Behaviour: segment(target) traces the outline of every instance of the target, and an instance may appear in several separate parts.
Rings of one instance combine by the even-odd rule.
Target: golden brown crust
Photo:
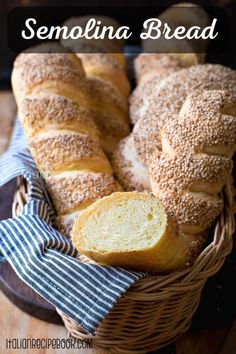
[[[235,93],[236,87],[236,72],[220,65],[206,64],[202,65],[198,65],[185,69],[184,69],[172,74],[161,82],[153,91],[152,95],[149,99],[149,105],[147,109],[143,111],[143,115],[134,128],[135,142],[138,156],[144,164],[158,148],[161,148],[161,144],[160,133],[164,122],[167,117],[178,114],[188,94],[195,89],[208,90],[226,90],[233,94]]]
[[[178,53],[174,54],[164,53],[149,53],[147,54],[142,54],[138,55],[135,61],[135,68],[136,80],[138,81],[138,85],[131,95],[130,100],[130,118],[132,123],[136,124],[138,120],[142,117],[143,113],[148,107],[150,103],[153,92],[163,79],[175,72],[187,67],[198,64],[198,60],[197,56],[193,53]]]
[[[161,78],[168,76],[170,74],[183,68],[183,64],[174,57],[167,53],[143,53],[138,55],[134,62],[135,74],[136,79],[139,84],[145,81],[153,75],[157,75]]]
[[[153,155],[149,165],[149,174],[153,193],[160,197],[168,213],[174,216],[184,233],[191,234],[202,232],[216,219],[223,207],[223,200],[218,196],[223,187],[230,179],[233,164],[231,158],[236,149],[236,94],[216,90],[202,91],[198,90],[189,95],[183,105],[179,115],[172,115],[165,121],[161,136],[162,152],[158,152],[157,159]]]
[[[77,71],[69,71],[65,68],[55,68],[55,70],[49,67],[43,67],[35,67],[26,69],[21,71],[13,71],[13,82],[14,94],[16,90],[18,93],[17,98],[17,104],[25,95],[29,95],[34,93],[37,94],[44,90],[49,92],[61,94],[63,91],[66,96],[68,92],[69,99],[71,94],[70,91],[76,91],[72,95],[77,99],[79,104],[85,105],[84,99],[84,91],[86,87],[85,82],[80,80],[77,76]]]
[[[134,126],[143,115],[143,112],[146,111],[151,102],[153,92],[160,83],[161,81],[165,76],[164,77],[158,74],[156,75],[152,75],[150,79],[148,79],[145,81],[140,83],[134,90],[131,95],[129,99],[130,106],[129,107],[130,119],[131,121]]]
[[[119,93],[116,89],[107,82],[101,81],[98,77],[87,78],[88,96],[88,102],[93,119],[101,133],[101,143],[104,150],[108,155],[112,155],[118,144],[121,139],[128,135],[130,130],[129,125],[128,111],[127,102]]]
[[[24,69],[28,66],[30,68],[37,66],[49,66],[53,68],[59,67],[63,67],[73,71],[78,71],[81,77],[85,76],[84,70],[80,60],[72,53],[63,53],[63,47],[58,44],[48,44],[46,45],[41,45],[33,47],[30,52],[25,51],[17,56],[14,62],[14,69],[18,69],[20,70]]]
[[[183,233],[188,237],[201,233],[216,219],[223,207],[223,201],[218,195],[222,188],[230,179],[232,168],[231,158],[236,149],[236,73],[230,69],[217,65],[200,65],[172,74],[161,83],[157,83],[153,80],[156,85],[156,93],[153,87],[149,88],[151,98],[143,98],[149,101],[150,106],[146,113],[144,118],[139,121],[134,128],[133,139],[137,147],[138,157],[145,162],[148,169],[153,193],[161,199],[169,215],[175,217]],[[125,182],[126,186],[132,183],[132,176],[127,172]],[[193,92],[186,98],[189,92]]]
[[[123,120],[128,124],[128,104],[127,100],[125,100],[123,96],[119,94],[118,90],[114,87],[108,82],[104,82],[96,77],[91,78],[87,78],[86,83],[87,92],[88,98],[88,104],[93,106],[103,107],[104,110],[109,109],[119,113],[123,116]]]
[[[92,140],[89,136],[71,131],[65,131],[55,130],[44,134],[43,133],[29,139],[30,150],[35,161],[40,170],[49,174],[56,174],[65,171],[69,171],[81,169],[90,169],[97,172],[104,172],[112,175],[112,171],[108,161],[100,146]]]
[[[92,86],[90,79],[86,78],[79,58],[73,53],[50,53],[50,48],[48,53],[24,53],[16,59],[12,77],[14,92],[18,99],[20,118],[29,142],[29,148],[36,163],[45,180],[47,188],[58,213],[56,224],[61,232],[69,235],[75,217],[81,209],[87,206],[97,199],[121,189],[119,185],[112,176],[111,166],[100,145],[98,129],[93,119],[94,113],[94,108],[98,107],[108,115],[115,112],[112,118],[113,123],[107,122],[107,130],[113,128],[116,116],[121,128],[117,135],[115,131],[116,137],[120,133],[125,134],[128,130],[128,125],[122,97],[117,97],[115,91],[101,103],[100,99],[109,89],[105,89],[100,93],[101,85],[98,79]],[[96,114],[100,111],[96,108]]]
[[[107,154],[111,156],[120,140],[129,133],[128,98],[130,91],[130,85],[125,70],[126,65],[123,49],[124,41],[120,40],[111,40],[107,38],[100,40],[88,40],[84,38],[76,40],[67,40],[61,39],[63,45],[73,50],[81,60],[86,74],[86,93],[93,118],[101,133],[101,137],[102,147]],[[75,26],[80,26],[84,27],[91,18],[88,16],[82,16],[80,17],[73,17],[64,23],[69,29]],[[113,26],[113,28],[119,28],[119,23],[109,17],[99,16],[94,16],[95,19],[100,21],[107,26]]]
[[[91,110],[91,114],[95,122],[101,133],[101,137],[100,139],[101,145],[103,149],[110,158],[116,149],[121,139],[129,134],[129,125],[126,123],[118,116],[117,119],[111,119],[111,117],[115,118],[114,111],[111,116],[110,112],[96,107]]]
[[[93,120],[88,108],[79,106],[73,101],[65,96],[55,95],[40,95],[27,97],[22,100],[20,113],[20,118],[24,126],[28,136],[34,136],[39,133],[53,128],[68,129],[83,133],[89,132],[89,134],[95,141],[99,141],[99,131]]]
[[[187,31],[190,27],[198,25],[200,28],[204,28],[210,24],[210,19],[206,11],[202,7],[195,4],[190,3],[186,2],[175,4],[169,7],[156,18],[160,19],[164,23],[166,22],[171,29],[174,30],[179,26],[184,26]],[[203,63],[205,60],[205,56],[206,48],[209,42],[208,40],[200,40],[202,39],[188,41],[184,39],[180,40],[173,38],[167,41],[162,37],[157,41],[149,38],[142,41],[143,52],[149,52],[158,51],[170,53],[177,53],[177,55],[183,53],[197,53],[197,56],[200,63]]]
[[[168,142],[167,150],[169,147],[177,153],[184,150],[199,153],[208,152],[212,154],[232,156],[236,142],[236,121],[235,117],[236,113],[236,97],[230,96],[226,91],[212,91],[195,91],[190,95],[183,105],[178,117],[174,119],[171,117],[165,122],[162,132],[162,150],[165,149],[164,142]],[[190,118],[191,124],[187,124]]]
[[[98,173],[87,171],[76,171],[74,172],[68,172],[60,174],[56,176],[49,176],[45,178],[46,186],[52,198],[56,211],[60,214],[67,214],[84,209],[85,208],[96,200],[121,190],[119,184],[115,181],[113,177],[104,173]]]
[[[129,95],[130,91],[130,84],[127,77],[123,67],[115,57],[108,53],[76,53],[81,60],[85,71],[88,78],[96,78],[103,82],[110,82],[110,85],[119,90],[120,94],[122,94],[126,100]]]
[[[223,206],[223,202],[217,195],[227,181],[232,169],[232,163],[230,159],[226,157],[205,155],[205,154],[196,155],[178,151],[174,157],[163,153],[159,156],[158,162],[154,159],[149,168],[150,179],[153,193],[159,197],[162,201],[168,214],[174,216],[178,223],[182,227],[182,231],[189,234],[202,232],[212,223],[222,210]]]
[[[72,53],[40,53],[40,46],[35,46],[35,53],[22,53],[18,55],[14,63],[14,69],[12,75],[12,83],[13,91],[18,103],[24,95],[32,93],[33,88],[36,86],[46,82],[50,83],[51,82],[55,84],[55,80],[59,83],[63,83],[76,86],[81,90],[81,80],[84,80],[85,74],[80,60]],[[50,48],[49,44],[47,48]]]

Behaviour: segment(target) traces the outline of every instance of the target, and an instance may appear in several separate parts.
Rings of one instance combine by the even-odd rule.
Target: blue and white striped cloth
[[[6,258],[20,278],[48,301],[80,324],[86,330],[91,334],[109,312],[122,294],[136,281],[147,274],[143,273],[132,272],[119,268],[108,267],[91,264],[86,264],[80,261],[76,250],[69,241],[53,228],[54,211],[44,188],[44,184],[27,148],[27,144],[17,119],[12,141],[7,152],[0,157],[0,185],[3,185],[11,179],[21,175],[26,179],[29,185],[29,200],[23,209],[20,216],[0,222],[0,252]]]

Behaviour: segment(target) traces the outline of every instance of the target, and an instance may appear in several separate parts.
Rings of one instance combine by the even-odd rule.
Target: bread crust
[[[158,154],[158,160],[153,159],[149,166],[149,174],[153,193],[160,197],[168,213],[174,215],[182,231],[189,234],[204,232],[212,223],[223,209],[223,201],[219,195],[224,185],[230,181],[233,164],[231,158],[236,150],[236,95],[223,91],[216,90],[202,91],[197,90],[188,96],[178,116],[171,121],[166,121],[161,134],[162,142],[162,152]]]
[[[112,131],[116,137],[123,136],[128,130],[128,124],[125,114],[125,104],[122,96],[120,99],[114,94],[100,102],[101,94],[99,90],[101,86],[99,82],[91,84],[90,79],[86,78],[80,59],[74,53],[63,53],[58,45],[47,45],[48,53],[37,53],[41,47],[35,47],[35,53],[24,53],[19,55],[15,62],[12,77],[13,89],[17,100],[21,122],[27,137],[30,151],[45,182],[58,215],[56,222],[60,230],[68,236],[73,224],[74,219],[80,210],[99,198],[121,189],[118,183],[114,180],[110,163],[101,146],[101,137],[97,126],[93,119],[94,114],[93,109],[97,105],[102,111],[107,109],[107,115],[110,111],[109,108],[117,113],[117,135]],[[107,131],[114,129],[114,119],[112,124],[107,120]],[[91,101],[94,93],[96,94],[94,107]],[[57,48],[57,53],[52,52]]]
[[[56,53],[51,53],[51,46],[37,46],[32,53],[22,53],[16,58],[12,75],[12,84],[14,93],[19,106],[21,100],[30,96],[37,97],[43,93],[48,97],[52,95],[57,96],[63,96],[77,104],[79,108],[87,110],[93,121],[94,117],[99,130],[100,130],[102,145],[106,153],[111,155],[120,140],[129,133],[128,102],[128,97],[130,90],[129,83],[125,71],[116,59],[108,53],[100,54],[81,54],[85,65],[84,69],[79,56],[72,53],[59,53],[64,50],[58,45],[52,45]],[[39,53],[41,47],[49,53]],[[99,64],[95,69],[94,65],[96,61],[96,56]]]
[[[178,234],[175,223],[166,215],[160,201],[147,193],[132,192],[120,193],[118,192],[97,201],[81,213],[76,220],[72,232],[72,241],[76,248],[83,254],[101,264],[127,268],[137,270],[153,272],[165,272],[187,266],[193,259],[193,255],[192,250],[185,238]],[[108,210],[113,207],[124,205],[133,200],[139,200],[141,203],[155,200],[156,210],[160,211],[159,217],[163,217],[165,226],[162,234],[153,246],[136,249],[134,243],[132,250],[123,246],[123,250],[119,251],[109,251],[105,249],[101,249],[102,242],[99,247],[95,242],[94,247],[87,247],[84,237],[91,239],[92,235],[87,232],[86,237],[83,233],[83,227],[86,226],[86,231],[88,228],[89,218],[99,218],[99,212]],[[103,234],[98,225],[97,233],[101,231],[100,235],[102,241]],[[195,242],[200,243],[200,239],[196,238]],[[196,250],[196,246],[193,248]]]
[[[210,19],[206,11],[202,7],[191,3],[183,2],[181,3],[175,4],[169,7],[157,17],[162,23],[167,23],[170,28],[174,31],[178,26],[184,26],[187,31],[190,27],[198,25],[202,29],[210,25]],[[152,52],[161,50],[162,52],[166,51],[166,53],[176,53],[177,57],[182,55],[182,53],[193,54],[198,57],[199,64],[205,62],[205,56],[206,48],[208,44],[208,40],[195,40],[193,39],[189,42],[184,39],[180,40],[171,38],[173,39],[167,41],[162,37],[157,41],[153,40],[149,38],[142,41],[143,52]]]
[[[152,192],[161,199],[168,214],[174,217],[183,233],[189,236],[203,233],[214,221],[223,209],[223,201],[219,195],[224,185],[230,181],[233,163],[231,159],[236,149],[236,71],[217,65],[206,64],[191,67],[172,74],[161,82],[151,81],[157,86],[149,88],[149,97],[144,97],[139,107],[147,100],[149,107],[146,112],[144,104],[144,117],[139,120],[135,126],[132,135],[128,138],[134,142],[133,164],[137,164],[136,159],[147,168]],[[139,189],[139,180],[133,183],[132,166],[126,165],[125,178],[121,183],[126,186],[132,185],[132,189]],[[121,167],[119,172],[121,176],[123,172]],[[118,157],[120,152],[118,148]]]
[[[177,116],[188,94],[197,89],[204,90],[225,90],[234,96],[236,89],[236,72],[231,69],[220,65],[212,64],[206,64],[202,65],[196,65],[189,68],[186,68],[172,74],[163,80],[153,90],[151,97],[149,99],[149,105],[147,109],[143,111],[143,115],[136,124],[133,131],[137,153],[140,161],[146,164],[148,159],[152,156],[152,153],[158,149],[161,150],[161,133],[163,125],[166,119],[171,116]]]
[[[89,41],[85,38],[81,38],[77,41],[73,40],[72,41],[68,40],[62,40],[61,43],[65,46],[71,48],[71,46],[77,47],[83,44],[83,43],[88,44],[96,48],[96,51],[100,53],[103,49],[106,52],[110,53],[123,52],[123,47],[125,44],[125,42],[122,38],[121,40],[115,39],[111,40],[105,36],[103,40],[97,39],[96,40],[90,39]],[[73,17],[68,20],[64,23],[69,29],[73,28],[75,26],[81,26],[83,29],[91,18],[91,16],[80,16],[78,17]],[[121,25],[114,19],[108,16],[94,15],[93,18],[97,21],[101,21],[104,26],[112,26],[116,31]]]
[[[92,118],[91,113],[88,108],[80,106],[74,101],[64,96],[56,95],[55,94],[47,95],[40,94],[27,97],[22,100],[19,113],[19,117],[23,124],[26,132],[26,135],[30,137],[36,136],[37,134],[45,132],[50,129],[52,130],[59,127],[62,130],[68,130],[68,129],[82,133],[89,133],[89,136],[98,143],[100,134],[98,129]]]
[[[153,193],[161,199],[169,215],[173,215],[183,232],[189,234],[199,233],[204,231],[209,227],[219,214],[223,207],[223,201],[218,195],[222,188],[226,183],[232,170],[232,163],[230,159],[226,157],[216,156],[210,156],[203,154],[197,156],[193,154],[186,154],[184,151],[181,155],[180,153],[173,157],[165,153],[161,154],[158,161],[153,160],[153,163],[149,166],[150,179]]]
[[[109,161],[98,144],[93,141],[89,136],[80,133],[68,131],[54,131],[46,135],[42,134],[29,139],[30,150],[35,161],[40,170],[49,174],[56,174],[64,171],[82,169],[92,170],[96,172],[104,172],[111,175],[112,171]]]
[[[58,214],[62,214],[71,213],[76,210],[81,210],[101,197],[109,195],[114,192],[121,191],[120,185],[115,181],[113,177],[107,174],[84,171],[78,171],[74,172],[68,172],[53,176],[49,176],[45,178],[46,186],[52,198],[54,206]]]
[[[169,76],[169,75],[182,69],[194,65],[198,64],[198,60],[197,56],[193,53],[178,53],[174,54],[164,53],[145,53],[139,54],[135,60],[135,72],[136,80],[138,85],[132,93],[130,100],[130,118],[132,123],[136,124],[139,119],[141,118],[148,107],[151,103],[151,98],[154,92],[162,80]]]
[[[127,99],[129,95],[130,91],[130,84],[124,70],[124,66],[120,63],[118,58],[109,53],[77,53],[77,56],[81,59],[84,69],[86,73],[87,77],[97,78],[105,82],[110,82],[110,85],[114,86],[114,88],[117,88],[120,93]],[[122,56],[122,54],[119,55]]]

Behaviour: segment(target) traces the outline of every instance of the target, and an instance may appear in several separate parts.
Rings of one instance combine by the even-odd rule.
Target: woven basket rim
[[[225,188],[225,192],[224,197],[225,201],[225,205],[224,209],[216,222],[214,236],[212,240],[202,251],[198,256],[193,264],[183,269],[177,270],[170,273],[162,274],[152,274],[146,277],[140,279],[132,285],[130,289],[128,290],[130,293],[138,287],[145,286],[147,282],[150,286],[153,281],[157,285],[158,282],[158,288],[164,287],[166,288],[168,284],[176,282],[175,286],[179,289],[180,279],[186,282],[190,282],[197,279],[197,275],[202,271],[206,271],[207,267],[201,267],[202,263],[205,263],[207,257],[210,261],[207,263],[210,267],[214,267],[214,262],[212,262],[212,253],[218,257],[213,257],[214,261],[224,259],[230,252],[232,248],[232,236],[235,230],[235,225],[234,212],[235,206],[232,191],[232,186],[230,182]],[[17,178],[17,187],[14,195],[12,207],[12,216],[18,216],[28,199],[28,189],[29,187],[27,181],[21,176]],[[220,226],[224,231],[224,237],[219,239],[217,236],[217,230]],[[225,236],[229,236],[228,237],[225,241]]]
[[[202,289],[207,279],[218,271],[224,263],[225,258],[230,252],[232,248],[232,237],[235,227],[233,208],[233,195],[230,183],[225,189],[225,207],[218,219],[215,226],[213,241],[205,247],[193,264],[185,269],[178,270],[172,273],[151,275],[137,281],[120,297],[112,309],[95,330],[93,335],[88,333],[74,320],[57,308],[56,310],[62,318],[69,333],[72,337],[80,339],[92,339],[95,347],[101,348],[113,353],[140,354],[159,349],[175,340],[190,327],[192,317],[199,305]],[[14,197],[13,206],[13,215],[18,215],[27,201],[28,185],[22,177],[17,179],[17,190]]]

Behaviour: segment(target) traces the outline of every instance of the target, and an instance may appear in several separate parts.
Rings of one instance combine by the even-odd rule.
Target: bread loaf
[[[156,158],[158,153],[162,151],[161,132],[165,119],[169,122],[177,117],[182,106],[188,94],[196,89],[205,90],[225,90],[235,96],[236,90],[236,72],[220,65],[204,64],[183,69],[172,74],[160,82],[153,80],[150,84],[147,96],[140,96],[139,109],[142,114],[139,121],[135,125],[133,130],[129,137],[121,141],[115,154],[113,163],[116,175],[125,190],[148,190],[149,180],[147,167],[149,159],[151,162],[153,152]],[[139,171],[143,171],[140,179],[140,173],[135,175],[135,180],[133,177],[133,166],[139,166]],[[129,149],[129,157],[123,153],[131,142],[135,146]],[[145,177],[145,183],[142,181]],[[144,102],[148,103],[145,106]]]
[[[236,71],[220,65],[208,64],[203,64],[201,65],[196,65],[181,70],[170,75],[154,88],[149,98],[149,106],[144,108],[141,119],[140,118],[133,130],[135,144],[138,157],[142,163],[147,164],[147,161],[151,158],[152,152],[158,149],[161,150],[161,142],[160,133],[166,117],[177,116],[188,94],[196,89],[205,90],[224,90],[235,95],[236,89]]]
[[[81,59],[86,75],[89,88],[89,104],[93,118],[101,133],[101,140],[103,149],[111,156],[121,138],[129,134],[128,99],[130,91],[130,85],[126,73],[126,63],[123,51],[124,40],[110,40],[106,37],[102,40],[87,40],[84,38],[77,40],[73,40],[61,39],[63,46],[70,48]],[[63,24],[69,28],[76,26],[80,26],[83,28],[91,17],[85,16],[83,17],[73,17]],[[120,26],[115,20],[108,17],[100,16],[92,16],[97,20],[101,21],[103,25],[107,26],[112,25],[115,29]]]
[[[125,267],[131,269],[144,271],[157,272],[170,271],[187,265],[194,255],[191,249],[191,242],[186,242],[185,238],[178,234],[178,230],[172,220],[165,212],[161,202],[150,194],[135,192],[129,192],[125,193],[114,193],[110,196],[102,198],[82,212],[76,220],[72,233],[72,241],[76,248],[83,254],[99,263],[107,265]]]
[[[46,53],[37,53],[41,47],[36,47],[34,53],[22,53],[16,58],[12,75],[12,85],[18,106],[20,120],[28,140],[30,152],[44,178],[48,190],[52,198],[53,203],[58,214],[57,222],[60,228],[65,234],[69,235],[74,219],[79,212],[97,199],[121,189],[118,183],[113,179],[110,163],[102,150],[99,138],[99,131],[94,122],[90,111],[87,81],[80,59],[73,53],[60,53],[60,45],[56,54],[54,46],[48,45]]]
[[[172,116],[164,125],[161,136],[162,146],[162,153],[159,153],[157,159],[153,159],[149,166],[150,179],[153,193],[161,199],[168,214],[175,216],[182,232],[192,234],[203,232],[216,219],[223,207],[223,201],[219,194],[226,183],[230,183],[233,163],[231,159],[236,150],[236,95],[232,96],[224,91],[217,91],[194,92],[187,98],[179,114],[174,120]]]
[[[122,165],[128,160],[122,153],[123,145],[128,140],[135,141],[136,126],[142,134],[136,141],[146,144],[145,154],[139,154],[133,145],[131,153],[132,166],[126,164],[125,174],[123,168],[116,168],[116,174],[125,190],[136,189],[142,190],[137,175],[134,184],[132,164],[137,166],[138,162],[134,159],[145,156],[144,160],[148,173],[144,172],[147,184],[149,178],[151,186],[150,190],[161,200],[168,215],[172,216],[177,222],[182,233],[192,240],[192,236],[197,240],[214,221],[223,208],[223,201],[220,194],[224,185],[230,183],[233,163],[231,159],[236,149],[236,85],[236,73],[230,69],[215,65],[203,65],[185,69],[172,75],[163,81],[155,95],[158,98],[150,109],[152,116],[147,115],[147,119],[138,122],[134,128],[134,132],[125,141],[120,143],[119,148],[115,155],[114,166]],[[187,97],[188,92],[199,85],[201,83],[200,90],[195,90]],[[227,90],[212,90],[224,87]],[[141,162],[139,159],[139,169],[142,170]],[[185,82],[179,79],[185,77]],[[198,77],[198,82],[193,80]]]

